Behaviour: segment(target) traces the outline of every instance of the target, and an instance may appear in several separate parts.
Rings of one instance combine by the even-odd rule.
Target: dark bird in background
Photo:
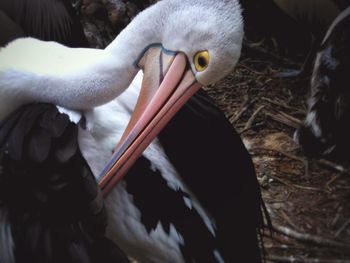
[[[105,224],[103,204],[91,173],[97,178],[104,193],[108,222],[106,234],[127,253],[142,262],[257,262],[262,261],[260,232],[263,225],[263,204],[252,161],[242,142],[222,113],[201,90],[193,95],[200,86],[213,83],[232,71],[239,57],[243,35],[240,7],[236,1],[184,0],[170,0],[160,2],[138,15],[122,33],[104,50],[84,49],[73,49],[51,42],[44,42],[29,38],[17,40],[0,50],[0,114],[1,118],[0,139],[2,172],[1,176],[2,234],[1,258],[40,262],[125,262],[122,254],[104,235]],[[155,142],[150,142],[173,116],[174,117]],[[141,67],[145,76],[139,73],[128,89],[124,92]],[[187,99],[192,96],[187,104],[175,115]],[[149,143],[151,144],[137,161],[136,160]],[[105,166],[114,151],[111,161]]]
[[[316,53],[328,28],[337,15],[345,8],[350,5],[350,1],[346,0],[307,0],[303,1],[285,0],[263,0],[259,1],[253,0],[241,0],[245,13],[247,24],[248,37],[251,30],[253,34],[258,32],[268,37],[272,37],[276,39],[280,46],[297,53],[303,53],[307,50],[304,61],[301,69],[295,70],[289,70],[277,74],[281,77],[288,77],[304,75],[310,73],[315,57]]]
[[[311,70],[315,57],[315,55],[326,32],[331,23],[340,12],[341,10],[339,6],[332,0],[306,0],[302,1],[282,0],[274,0],[277,6],[284,12],[298,22],[299,26],[299,30],[303,30],[300,28],[305,28],[311,37],[311,44],[302,66],[300,70],[281,72],[279,75],[283,77],[303,75],[309,74]],[[341,0],[337,3],[341,4]],[[345,4],[346,0],[342,2]]]
[[[295,139],[301,146],[306,155],[310,157],[321,157],[323,156],[338,160],[349,161],[348,155],[350,146],[349,133],[350,135],[350,91],[348,87],[350,68],[350,6],[338,15],[329,28],[318,51],[311,79],[311,93],[308,102],[308,111],[304,122],[295,134]]]

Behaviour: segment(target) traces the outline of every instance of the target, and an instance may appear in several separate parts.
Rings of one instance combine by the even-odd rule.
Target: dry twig
[[[344,173],[340,173],[342,174],[338,174],[334,176],[328,181],[327,182],[325,185],[326,188],[330,190],[331,190],[331,184],[332,184],[344,175]]]
[[[230,120],[231,123],[233,124],[240,119],[243,114],[255,101],[255,99],[251,100],[248,97],[243,103],[240,109],[236,115],[232,118]]]
[[[321,160],[315,160],[315,162],[321,165],[334,170],[343,174],[345,174],[350,175],[350,170],[348,169],[346,169],[342,166],[338,164],[324,159],[319,159]],[[293,160],[299,161],[305,164],[305,162],[304,158],[299,157],[277,149],[270,148],[256,147],[258,148],[254,148],[254,150],[261,150],[272,151],[285,156]],[[326,185],[327,187],[329,184],[329,182],[327,182]],[[331,178],[330,183],[334,182],[332,180],[332,179]],[[334,180],[339,178],[337,178],[333,179]]]
[[[339,208],[338,206],[336,214],[331,223],[331,226],[334,227],[338,221],[342,212],[343,212],[343,206],[339,205]]]
[[[271,255],[267,255],[267,260],[274,262],[282,262],[287,263],[285,262],[300,263],[349,263],[349,261],[348,260],[334,259],[327,259],[313,258],[309,258],[305,257],[305,258],[290,256]]]
[[[291,121],[292,122],[293,122],[299,126],[301,125],[301,120],[298,119],[282,111],[279,111],[278,113],[285,117],[287,119]]]
[[[302,233],[287,227],[282,226],[275,223],[275,224],[272,225],[273,230],[284,235],[292,238],[302,242],[322,246],[336,247],[344,249],[350,249],[350,244],[341,242],[324,237],[318,235],[314,235],[306,233]]]
[[[286,212],[282,209],[280,211],[281,215],[286,222],[292,227],[297,228],[297,227]]]
[[[350,223],[350,219],[348,219],[338,230],[335,235],[337,237],[347,228]]]
[[[274,180],[278,181],[283,184],[290,187],[299,189],[303,190],[312,191],[317,191],[322,192],[323,190],[319,188],[312,187],[299,185],[287,182],[287,181],[280,178],[276,176],[270,174],[269,177],[273,178]]]
[[[264,109],[265,106],[263,105],[259,106],[258,108],[252,115],[247,122],[244,128],[244,130],[246,130],[250,129],[255,119],[261,110]]]
[[[253,69],[247,65],[242,63],[241,62],[238,66],[238,67],[242,67],[257,75],[264,75],[264,73],[259,72]]]
[[[289,119],[282,115],[277,113],[278,114],[273,114],[268,112],[264,113],[273,120],[279,122],[292,128],[297,129],[299,127],[299,123],[297,123]]]
[[[338,164],[324,159],[319,159],[321,160],[316,161],[320,164],[329,168],[331,168],[336,171],[346,174],[350,175],[350,171],[347,169],[346,169],[342,166]]]
[[[249,127],[250,128],[245,128],[239,131],[238,134],[241,135],[246,132],[252,129],[254,129],[262,126],[266,123],[262,122],[261,122],[254,124]]]
[[[292,107],[281,101],[276,99],[274,100],[268,99],[270,98],[262,97],[262,100],[266,101],[274,105],[282,107],[286,109],[289,109],[290,110],[299,112],[300,110],[300,109],[293,107]],[[304,113],[306,112],[302,112],[300,113]]]

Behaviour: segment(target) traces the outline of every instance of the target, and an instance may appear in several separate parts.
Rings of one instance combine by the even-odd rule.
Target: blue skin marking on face
[[[100,174],[98,178],[102,178],[111,168],[122,155],[126,150],[129,144],[136,138],[136,134],[132,134],[131,138],[128,139],[128,142],[125,143],[122,148],[121,148],[116,152],[114,152],[110,160],[106,165],[102,172]],[[160,43],[152,43],[144,48],[138,57],[134,62],[133,64],[135,68],[139,68],[140,70],[139,63],[140,61],[147,51],[151,48],[160,47],[165,54],[171,55],[175,55],[179,52],[167,49]]]
[[[117,152],[114,152],[111,158],[103,170],[100,174],[98,178],[102,179],[117,161],[127,149],[137,136],[136,132],[131,131],[130,136],[120,149],[119,148]],[[174,51],[167,49],[160,43],[153,43],[144,48],[143,50],[133,64],[136,68],[140,68],[138,64],[144,55],[150,48],[159,47],[160,47],[165,54],[175,56],[178,52],[179,51]],[[188,88],[190,88],[195,82],[194,80],[189,86]],[[114,173],[115,174],[117,174],[119,170]]]
[[[128,141],[130,142],[125,143],[122,148],[119,149],[118,152],[114,152],[110,160],[106,165],[102,172],[100,174],[98,178],[102,178],[111,168],[122,155],[126,150],[128,145],[137,137],[134,133]],[[135,68],[139,68],[140,70],[139,63],[140,61],[147,51],[151,48],[160,47],[165,54],[171,55],[175,55],[179,52],[167,49],[160,43],[152,43],[144,48],[138,57],[134,62],[133,64]]]
[[[134,62],[133,64],[135,68],[139,68],[140,70],[139,63],[140,61],[147,51],[151,48],[160,47],[165,54],[171,55],[175,55],[179,52],[177,51],[170,50],[166,48],[160,43],[152,43],[144,48],[138,57]]]

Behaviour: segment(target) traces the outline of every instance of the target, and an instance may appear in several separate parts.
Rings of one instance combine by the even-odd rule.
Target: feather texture
[[[166,154],[181,176],[184,182],[191,190],[215,221],[216,229],[217,248],[225,259],[225,262],[261,262],[261,255],[259,249],[259,234],[264,224],[264,206],[252,161],[240,138],[223,114],[215,105],[204,91],[200,91],[195,95],[189,101],[169,123],[158,137],[165,150]],[[191,127],[185,130],[180,127]],[[266,211],[265,218],[269,221]],[[177,141],[172,138],[182,138]],[[182,151],[180,155],[175,153]]]
[[[21,108],[12,114],[1,124],[0,133],[1,164],[3,168],[0,179],[0,207],[2,216],[6,215],[9,220],[14,243],[14,255],[17,262],[128,262],[127,258],[115,245],[105,238],[106,216],[102,198],[94,177],[79,150],[77,142],[78,125],[70,122],[68,115],[59,113],[55,106],[48,104],[31,104]],[[12,254],[8,251],[1,252],[0,257]],[[107,259],[105,254],[110,255]]]
[[[69,46],[76,47],[87,47],[88,43],[83,31],[81,24],[71,4],[70,0],[0,0],[0,8],[8,17],[10,19],[20,27],[27,36],[31,36],[43,40],[56,41]]]
[[[134,204],[141,211],[141,220],[149,234],[157,229],[160,225],[168,235],[173,237],[178,243],[183,255],[185,262],[218,262],[215,256],[217,242],[213,228],[207,225],[192,203],[198,202],[192,199],[191,195],[180,189],[175,190],[167,185],[167,180],[163,178],[160,171],[152,166],[150,162],[144,157],[140,157],[124,179],[126,183],[126,189],[133,197]]]

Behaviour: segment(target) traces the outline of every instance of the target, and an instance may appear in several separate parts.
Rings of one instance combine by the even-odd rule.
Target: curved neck
[[[5,48],[0,51],[0,120],[10,112],[22,104],[33,102],[46,102],[76,110],[85,110],[101,105],[117,97],[128,87],[138,70],[133,63],[137,60],[145,47],[153,42],[160,42],[156,37],[159,33],[160,28],[149,27],[155,23],[148,21],[150,16],[143,13],[137,16],[131,24],[104,50],[80,48],[69,48],[53,42],[45,42],[30,38],[20,39],[11,43]]]

